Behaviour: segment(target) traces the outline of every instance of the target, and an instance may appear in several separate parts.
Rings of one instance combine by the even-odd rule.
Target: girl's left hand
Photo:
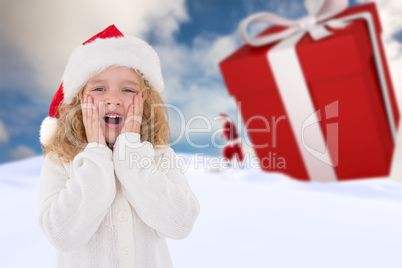
[[[141,125],[142,121],[143,109],[143,101],[142,94],[141,92],[137,94],[136,94],[133,99],[133,103],[129,106],[123,128],[122,129],[120,133],[121,134],[128,132],[132,132],[140,134]]]

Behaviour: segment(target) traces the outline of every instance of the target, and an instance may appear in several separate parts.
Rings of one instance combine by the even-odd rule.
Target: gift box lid
[[[366,25],[362,19],[351,23],[344,28],[340,29],[328,29],[334,34],[324,39],[314,41],[308,33],[299,42],[296,49],[307,81],[314,81],[336,76],[346,75],[361,72],[369,60],[373,53]],[[254,47],[246,44],[225,59],[220,64],[220,68],[226,84],[231,95],[240,95],[267,89],[275,89],[275,81],[270,67],[267,61],[266,54],[276,43],[261,47]],[[370,12],[373,16],[376,32],[381,33],[381,28],[379,18],[374,3],[370,3],[349,8],[337,17],[342,17],[362,12]],[[281,31],[286,28],[279,26],[275,26],[267,29],[258,35],[260,36]],[[260,81],[260,86],[251,88],[248,85],[249,78]]]

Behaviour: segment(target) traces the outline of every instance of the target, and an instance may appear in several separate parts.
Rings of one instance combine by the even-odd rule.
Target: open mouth
[[[105,115],[104,117],[104,121],[109,124],[113,124],[117,125],[121,123],[122,119],[123,119],[122,116],[116,115]]]

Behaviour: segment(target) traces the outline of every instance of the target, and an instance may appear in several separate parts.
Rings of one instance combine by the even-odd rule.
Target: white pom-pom
[[[55,134],[57,127],[57,123],[58,119],[56,118],[51,117],[47,116],[43,121],[41,125],[40,132],[40,141],[42,145],[45,145],[53,135],[54,134]]]

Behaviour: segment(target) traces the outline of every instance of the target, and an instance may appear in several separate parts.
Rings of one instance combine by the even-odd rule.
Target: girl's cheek
[[[99,111],[104,111],[105,109],[105,103],[102,101],[95,100],[94,103],[99,109]]]
[[[125,116],[127,118],[129,110],[131,103],[132,102],[127,102],[124,108],[124,112],[123,113]]]
[[[90,96],[92,100],[92,101],[96,106],[100,107],[100,105],[98,105],[102,102],[99,100],[100,99],[91,94],[88,94],[88,96]]]

